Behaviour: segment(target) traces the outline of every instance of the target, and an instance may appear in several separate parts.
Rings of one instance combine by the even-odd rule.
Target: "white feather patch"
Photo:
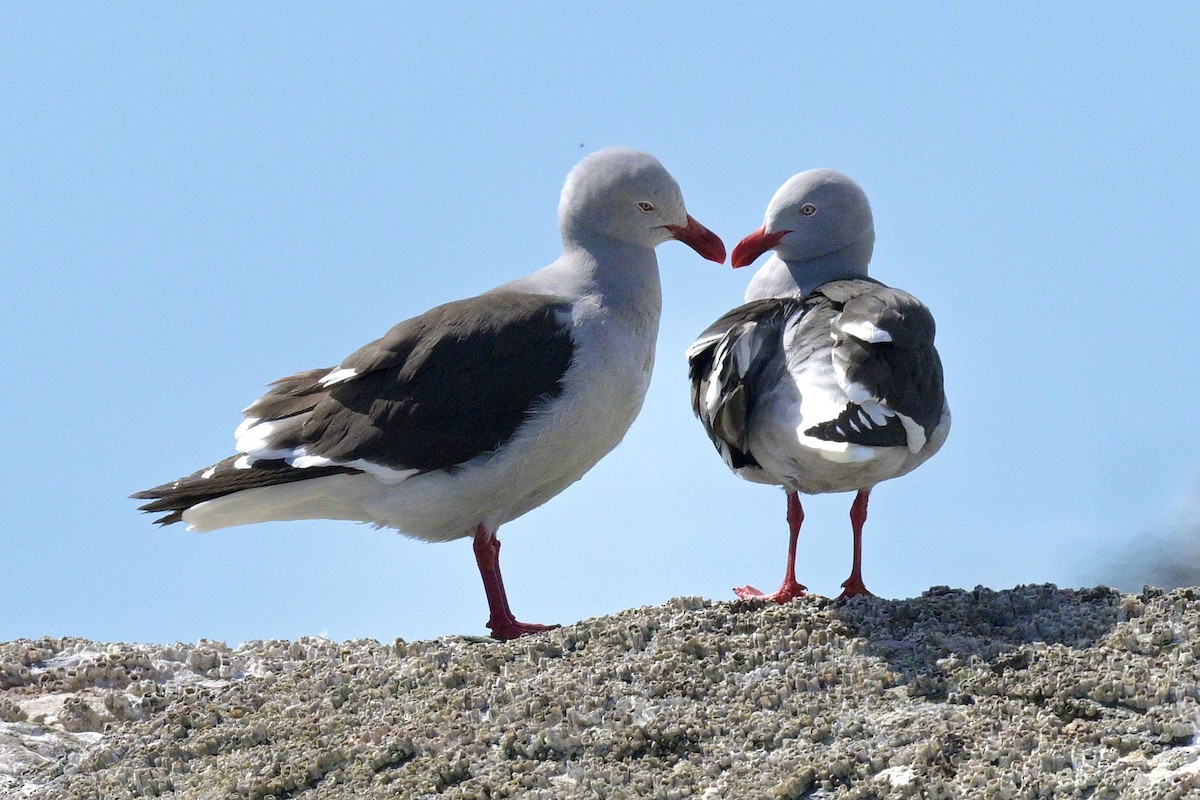
[[[277,426],[273,420],[261,421],[256,418],[246,418],[235,431],[235,446],[238,451],[245,453],[259,453],[268,449],[268,441]]]
[[[741,336],[737,339],[733,355],[739,374],[744,374],[745,367],[750,364],[761,343],[754,334],[755,325],[749,325]]]
[[[289,466],[300,469],[330,466],[343,466],[361,470],[372,475],[382,483],[392,485],[397,484],[421,472],[416,469],[406,469],[398,470],[362,459],[345,462],[334,460],[324,456],[309,455],[302,446],[293,451],[269,451],[265,453],[252,453],[243,455],[234,462],[233,467],[239,469],[249,469],[259,460],[284,459]]]
[[[881,427],[885,425],[888,417],[896,415],[893,411],[884,404],[877,402],[867,402],[860,405],[861,411],[866,413],[875,427]]]
[[[355,377],[358,373],[353,368],[337,368],[321,378],[317,381],[324,387],[328,387],[335,384],[348,381]]]
[[[719,379],[721,368],[729,359],[733,359],[732,366],[736,374],[736,380],[740,380],[744,375],[743,370],[744,364],[748,362],[750,344],[745,337],[735,340],[725,337],[717,344],[713,359],[714,370],[709,375],[708,387],[703,402],[706,410],[710,413],[718,406],[727,388],[726,384]],[[701,342],[712,343],[721,337],[710,337],[695,343],[689,350],[689,354],[702,349]]]
[[[260,422],[260,418],[250,417],[246,417],[237,427],[234,433],[235,439],[239,439],[252,427]]]
[[[686,349],[685,356],[689,359],[695,357],[695,355],[702,351],[721,338],[723,334],[712,335],[698,339]]]
[[[387,484],[397,484],[418,473],[416,469],[399,470],[360,459],[348,462],[336,461],[327,457],[309,454],[304,447],[271,449],[269,441],[282,421],[268,420],[262,421],[258,418],[246,418],[235,431],[237,449],[244,454],[234,462],[234,468],[248,469],[258,460],[284,459],[289,466],[299,469],[328,466],[345,466],[361,470],[373,475],[381,482]],[[345,373],[352,373],[352,370],[340,370]],[[327,378],[333,377],[337,373],[331,373]],[[341,379],[348,380],[349,376]]]
[[[891,334],[868,320],[857,320],[839,324],[838,328],[843,332],[855,338],[865,342],[875,343],[892,342]]]
[[[864,406],[873,400],[873,396],[862,384],[845,381],[843,370],[839,369],[835,366],[837,370],[839,382],[844,388],[846,398],[852,403]]]
[[[908,442],[908,449],[913,453],[918,453],[924,448],[926,441],[926,436],[924,428],[909,417],[903,414],[898,413],[894,414],[899,418],[903,425],[907,434]]]
[[[326,457],[313,455],[301,454],[288,459],[290,466],[301,469],[326,466],[335,464],[332,460]]]
[[[715,378],[709,382],[703,401],[704,407],[707,412],[711,414],[720,401],[724,393],[725,387],[720,381]]]
[[[290,466],[300,469],[327,466],[344,466],[361,470],[375,476],[381,483],[390,484],[397,484],[420,472],[416,469],[410,469],[398,470],[361,459],[345,462],[332,460],[327,457],[305,454],[302,448],[297,455],[286,460]]]

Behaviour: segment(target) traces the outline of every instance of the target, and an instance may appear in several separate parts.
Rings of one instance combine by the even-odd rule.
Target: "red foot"
[[[850,513],[853,533],[853,555],[851,575],[841,584],[844,590],[836,600],[841,601],[860,596],[874,596],[866,588],[861,578],[862,532],[867,516],[867,511],[870,489],[861,489],[857,494]]]
[[[779,589],[771,594],[765,594],[751,586],[738,587],[733,590],[738,597],[745,600],[758,599],[771,601],[782,605],[807,593],[807,588],[799,583],[795,577],[795,564],[798,536],[804,517],[802,506],[797,493],[790,490],[787,494],[787,519],[789,527],[789,548],[785,577]]]
[[[873,593],[866,588],[861,579],[853,576],[841,584],[843,587],[843,592],[835,599],[838,601],[844,601],[854,597],[865,596],[874,597]]]
[[[521,622],[514,620],[494,624],[490,620],[487,626],[491,631],[491,637],[501,641],[507,641],[524,636],[541,633],[562,627],[556,624],[548,625]]]
[[[499,566],[498,557],[501,545],[495,534],[482,524],[477,527],[473,546],[491,613],[487,625],[493,638],[503,641],[511,640],[523,636],[544,632],[561,626],[519,622],[512,613],[507,599]]]
[[[786,581],[777,591],[768,595],[751,586],[736,587],[733,591],[740,599],[749,600],[755,599],[771,601],[782,605],[796,598],[807,595],[807,587],[793,581]]]

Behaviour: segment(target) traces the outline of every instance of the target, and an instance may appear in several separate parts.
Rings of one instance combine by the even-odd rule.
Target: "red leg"
[[[850,512],[853,534],[853,553],[852,570],[848,579],[842,583],[844,591],[837,599],[842,600],[858,596],[872,596],[871,592],[866,589],[861,576],[861,555],[862,545],[861,540],[863,527],[867,517],[867,509],[870,489],[863,489],[858,492]]]
[[[494,533],[481,524],[477,528],[473,542],[474,552],[481,575],[491,614],[486,626],[491,630],[491,637],[501,640],[509,640],[525,635],[542,632],[560,626],[518,622],[512,612],[506,596],[498,560],[500,544]]]
[[[797,493],[790,490],[787,494],[787,518],[789,526],[789,548],[787,566],[783,583],[777,591],[769,595],[763,593],[751,586],[744,586],[733,589],[736,595],[743,599],[760,599],[769,600],[782,604],[807,593],[806,587],[798,583],[795,576],[795,564],[799,532],[804,518],[803,510]]]

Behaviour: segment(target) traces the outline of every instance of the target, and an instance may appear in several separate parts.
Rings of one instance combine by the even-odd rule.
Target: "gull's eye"
[[[638,203],[638,206],[642,212],[650,213],[654,210],[654,204],[647,202],[643,201]]]
[[[801,215],[806,216],[811,216],[816,213],[817,207],[811,203],[807,203],[800,207],[799,211]]]

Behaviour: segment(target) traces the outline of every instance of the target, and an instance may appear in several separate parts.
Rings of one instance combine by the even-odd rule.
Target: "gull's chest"
[[[643,314],[625,314],[602,311],[582,317],[575,332],[575,351],[571,366],[565,375],[560,407],[557,413],[565,430],[583,440],[593,440],[607,452],[618,442],[639,412],[650,382],[653,367],[658,325],[657,317]]]

